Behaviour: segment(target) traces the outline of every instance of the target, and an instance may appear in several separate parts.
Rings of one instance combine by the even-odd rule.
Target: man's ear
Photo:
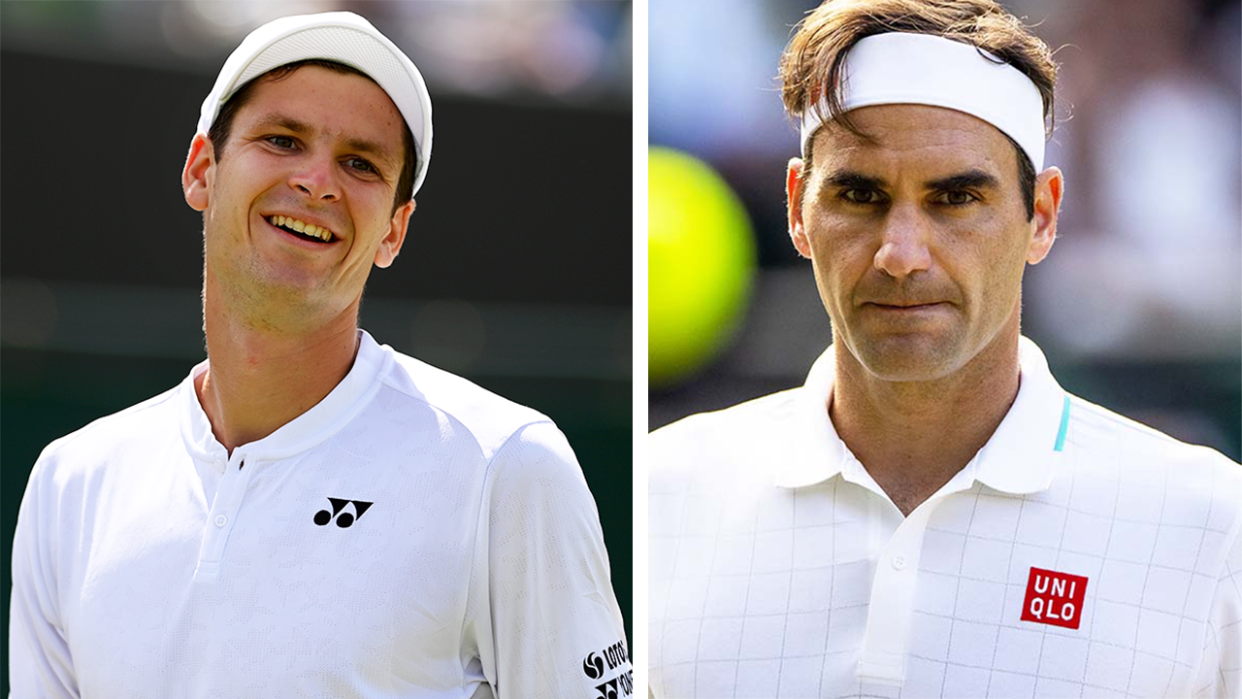
[[[811,255],[810,245],[806,235],[802,216],[801,203],[806,183],[804,176],[804,161],[800,158],[790,158],[787,168],[787,181],[786,185],[789,233],[794,246],[802,257],[810,259]]]
[[[214,174],[215,154],[211,141],[204,133],[197,133],[192,141],[182,175],[183,192],[188,205],[197,211],[205,211],[209,203],[210,185]]]
[[[416,206],[415,201],[411,199],[401,206],[394,212],[389,225],[389,230],[381,240],[375,256],[374,264],[378,267],[383,268],[389,267],[398,255],[406,236],[410,217]]]
[[[1038,176],[1036,181],[1033,214],[1030,224],[1032,228],[1032,235],[1026,259],[1029,264],[1038,264],[1046,257],[1055,241],[1059,207],[1062,200],[1064,183],[1063,175],[1057,167],[1050,167]]]

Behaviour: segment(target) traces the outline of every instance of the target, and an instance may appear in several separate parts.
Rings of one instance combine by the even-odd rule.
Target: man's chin
[[[940,336],[916,333],[884,336],[880,338],[868,338],[851,347],[851,352],[863,368],[880,380],[894,382],[910,382],[931,381],[943,378],[960,367],[958,344]]]
[[[270,269],[264,269],[262,274],[235,279],[233,284],[223,285],[223,299],[230,315],[253,327],[271,330],[297,328],[310,323],[321,322],[322,317],[331,313],[332,300],[324,287],[323,280],[304,274],[292,273],[272,274]]]

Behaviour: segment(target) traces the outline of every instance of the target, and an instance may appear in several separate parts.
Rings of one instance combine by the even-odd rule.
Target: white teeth
[[[281,215],[273,215],[270,220],[273,225],[289,228],[306,235],[318,238],[326,242],[332,240],[332,234],[330,230],[289,217]]]

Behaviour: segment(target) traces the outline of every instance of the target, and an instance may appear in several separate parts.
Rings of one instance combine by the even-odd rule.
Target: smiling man
[[[495,697],[625,696],[633,678],[596,509],[573,452],[549,418],[385,347],[357,328],[359,301],[372,266],[389,267],[400,252],[431,153],[431,106],[422,78],[410,59],[363,18],[344,12],[283,18],[256,29],[228,59],[204,105],[181,179],[187,203],[204,216],[204,328],[209,356],[176,388],[50,444],[35,465],[22,505],[14,546],[10,665],[14,697]]]
[[[651,686],[656,697],[1239,696],[1242,686],[1242,468],[1211,449],[1186,445],[1063,391],[1036,345],[1020,335],[1021,284],[1025,268],[1043,261],[1053,246],[1065,182],[1058,168],[1044,166],[1045,124],[1051,124],[1056,67],[1046,46],[992,0],[827,0],[801,23],[780,64],[786,109],[801,125],[802,157],[790,161],[786,183],[790,235],[797,252],[809,259],[834,338],[801,387],[675,423],[651,435],[650,570]]]

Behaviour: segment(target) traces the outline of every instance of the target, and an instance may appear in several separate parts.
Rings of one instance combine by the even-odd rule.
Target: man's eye
[[[960,190],[956,190],[939,193],[936,200],[940,203],[952,206],[961,206],[976,201],[976,197],[968,192]]]
[[[369,162],[361,158],[352,158],[347,161],[348,166],[359,171],[370,173],[376,173],[375,167]]]
[[[859,204],[871,204],[878,203],[880,199],[879,193],[874,190],[860,189],[848,189],[841,193],[841,197],[852,203]]]
[[[269,143],[273,144],[279,148],[292,148],[294,144],[293,139],[287,136],[269,136],[267,139]]]

